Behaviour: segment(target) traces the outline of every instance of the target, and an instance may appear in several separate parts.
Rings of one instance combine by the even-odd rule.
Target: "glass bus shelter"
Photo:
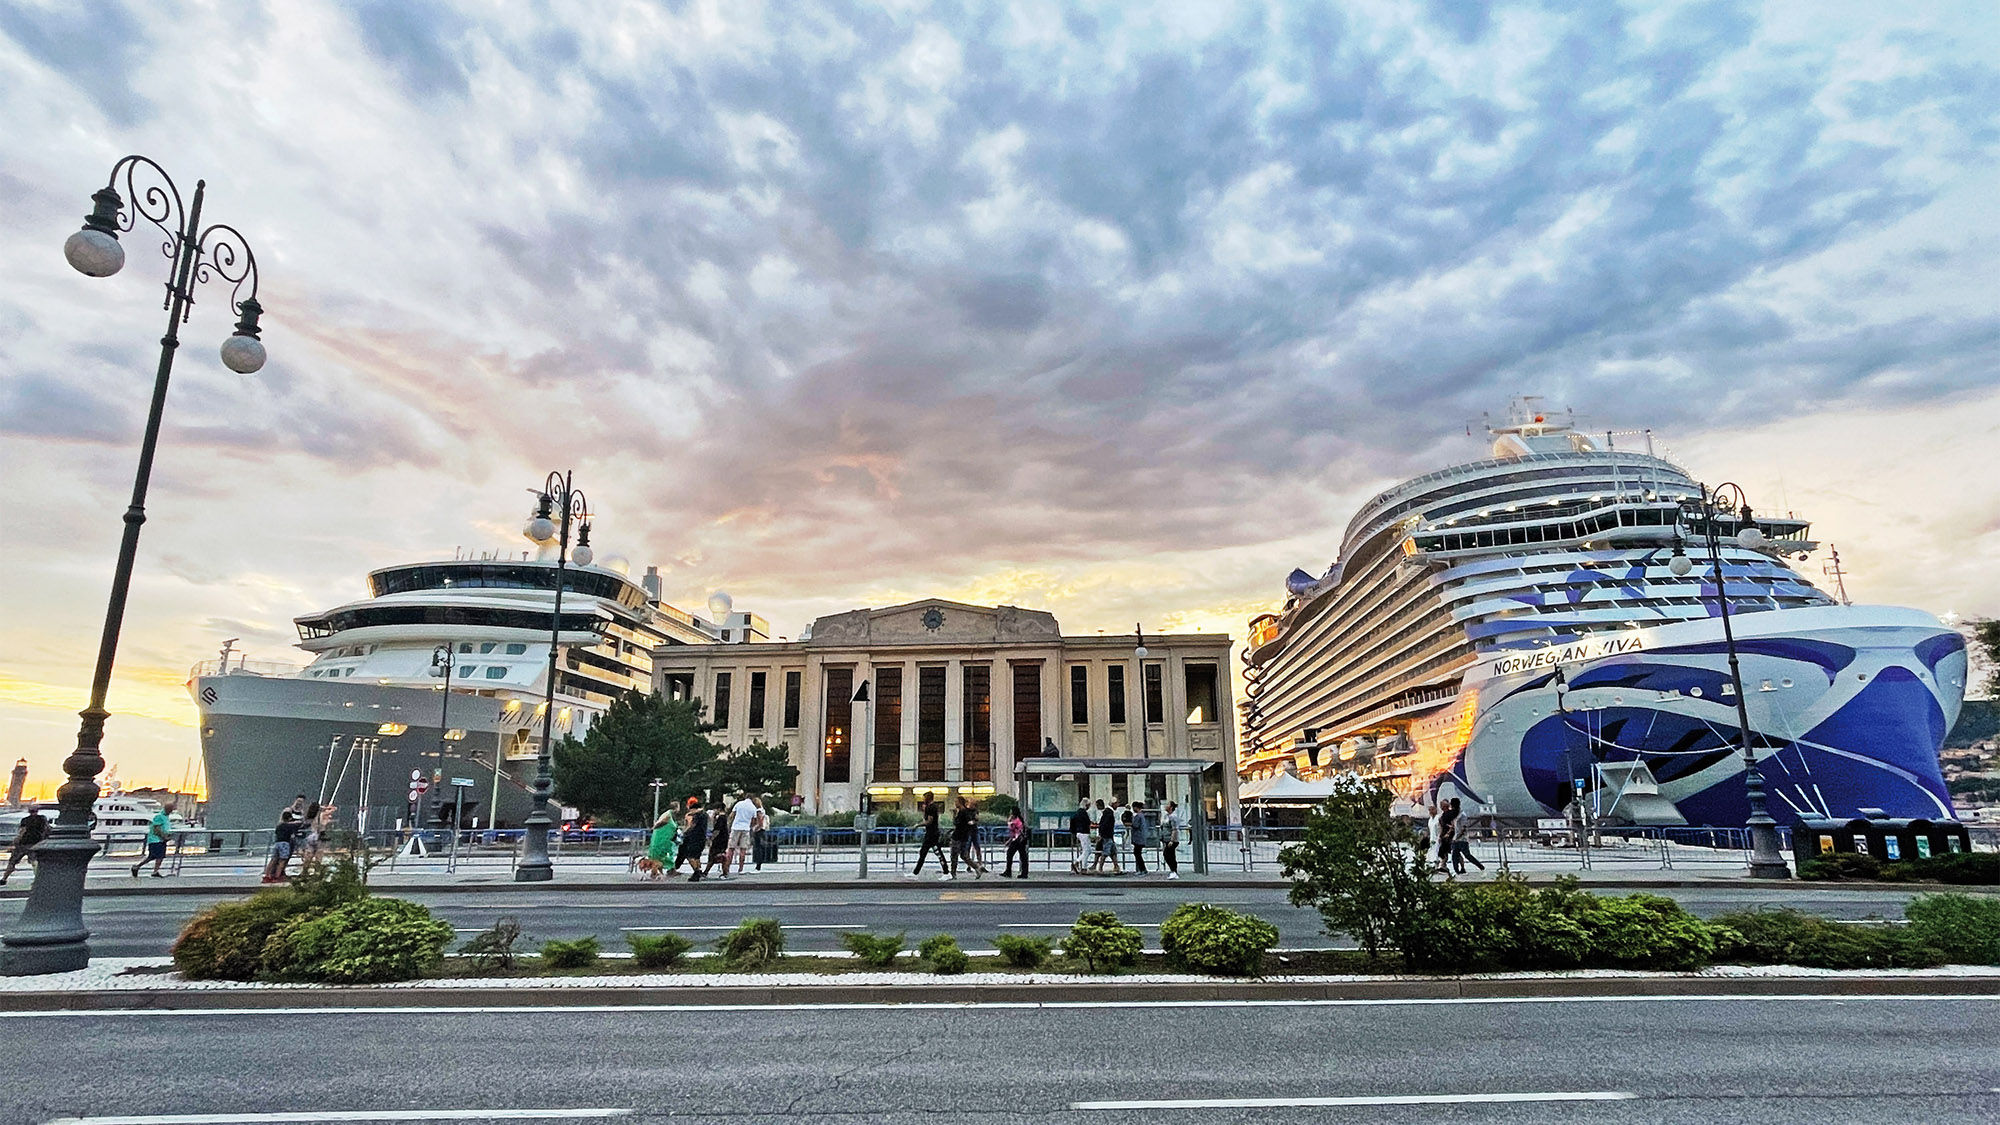
[[[1209,793],[1203,775],[1218,768],[1214,761],[1202,759],[1037,757],[1018,761],[1015,766],[1016,798],[1032,831],[1067,831],[1071,817],[1082,800],[1142,801],[1157,818],[1169,800],[1175,802],[1188,818],[1192,840],[1190,857],[1196,874],[1207,874],[1208,800],[1221,798],[1219,784]]]

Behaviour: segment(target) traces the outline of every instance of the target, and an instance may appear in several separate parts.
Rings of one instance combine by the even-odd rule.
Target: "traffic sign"
[[[472,787],[475,783],[474,779],[453,777],[450,783],[455,787],[467,788]]]

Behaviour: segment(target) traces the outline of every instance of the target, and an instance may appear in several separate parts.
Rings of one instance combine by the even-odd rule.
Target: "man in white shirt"
[[[724,857],[723,870],[726,876],[729,872],[732,858],[739,876],[753,845],[753,835],[759,808],[753,801],[739,793],[733,808],[729,828],[728,849]]]

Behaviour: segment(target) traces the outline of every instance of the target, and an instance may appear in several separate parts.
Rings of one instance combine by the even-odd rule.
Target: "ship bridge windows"
[[[528,562],[471,561],[467,562],[420,564],[390,568],[370,575],[369,582],[373,596],[446,589],[495,588],[554,590],[556,570],[553,566]],[[591,570],[566,569],[563,573],[564,593],[601,598],[636,610],[643,608],[647,600],[644,591],[616,574]]]
[[[302,640],[320,639],[355,629],[379,626],[415,625],[420,626],[465,626],[485,628],[548,630],[550,621],[548,612],[484,606],[391,604],[370,603],[334,611],[315,618],[302,619],[296,623]],[[566,613],[562,614],[561,629],[567,632],[597,632],[601,621],[594,612]],[[460,642],[459,653],[470,654],[474,652],[473,642]]]

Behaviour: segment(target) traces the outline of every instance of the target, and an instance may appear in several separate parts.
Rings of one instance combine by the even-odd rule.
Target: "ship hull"
[[[1582,778],[1585,798],[1602,813],[1608,784],[1596,764],[1642,762],[1657,783],[1657,799],[1634,800],[1632,822],[1740,827],[1748,816],[1736,707],[1720,620],[1711,619],[1638,630],[1567,652],[1560,649],[1489,655],[1467,672],[1462,692],[1477,692],[1476,717],[1469,742],[1429,788],[1512,823],[1565,813]],[[1769,795],[1770,813],[1783,824],[1818,817],[1852,818],[1874,809],[1895,817],[1951,818],[1955,815],[1939,766],[1938,751],[1962,704],[1967,665],[1963,638],[1923,611],[1871,606],[1824,606],[1743,614],[1733,618],[1755,758]]]
[[[453,777],[473,780],[466,793],[466,823],[489,824],[496,782],[491,767],[497,748],[511,743],[536,716],[536,707],[493,697],[453,693],[448,718],[451,729],[465,731],[440,757],[440,694],[424,688],[232,674],[198,676],[191,685],[201,717],[201,740],[208,788],[207,823],[214,828],[270,828],[296,795],[338,806],[336,827],[357,828],[357,811],[366,807],[368,829],[390,828],[411,816],[409,797],[412,770],[427,778],[441,770],[444,782],[428,799],[451,801]],[[527,812],[534,760],[504,760],[498,787],[498,823],[518,825]]]

